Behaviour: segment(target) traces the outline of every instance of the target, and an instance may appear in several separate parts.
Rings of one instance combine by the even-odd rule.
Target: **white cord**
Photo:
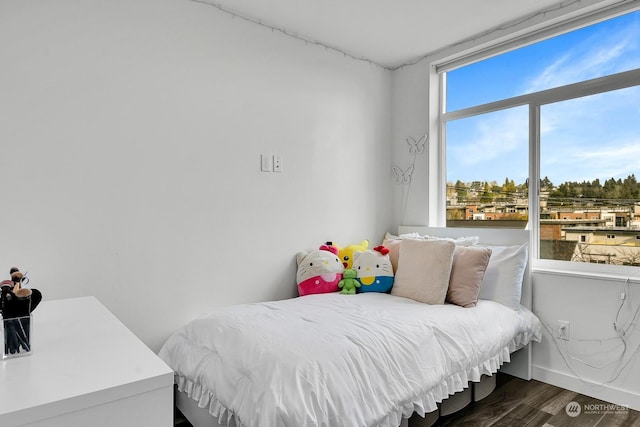
[[[570,337],[570,341],[583,342],[593,342],[620,341],[622,348],[621,352],[615,359],[600,365],[593,364],[571,353],[568,344],[560,345],[554,331],[543,319],[540,314],[537,314],[540,319],[541,323],[551,337],[556,348],[565,362],[568,368],[574,376],[587,385],[593,387],[594,383],[586,380],[576,372],[571,362],[572,360],[583,364],[594,369],[603,369],[615,363],[619,363],[614,369],[610,378],[606,381],[595,385],[600,387],[617,381],[624,370],[629,366],[632,361],[635,361],[640,353],[640,343],[635,349],[629,358],[624,362],[625,356],[631,347],[629,341],[634,332],[637,319],[640,312],[640,303],[637,307],[629,324],[624,327],[619,327],[620,315],[625,304],[630,298],[630,281],[633,276],[640,275],[640,270],[627,277],[621,295],[621,301],[616,313],[613,325],[616,336],[603,338],[579,339]]]
[[[629,330],[633,325],[634,327],[639,311],[640,313],[640,303],[638,306],[628,326],[619,331],[618,325],[619,317],[622,309],[625,303],[630,297],[629,291],[630,283],[630,279],[636,275],[640,274],[640,271],[637,272],[627,277],[625,281],[623,293],[622,291],[621,296],[621,301],[617,311],[613,325],[615,330],[621,337],[626,335]]]
[[[553,331],[545,321],[538,315],[544,328],[545,328],[551,337],[555,347],[571,373],[584,384],[591,388],[598,387],[602,387],[608,384],[615,382],[632,361],[634,361],[640,352],[640,344],[636,348],[634,352],[624,365],[620,366],[624,358],[624,355],[627,351],[627,346],[625,341],[623,340],[624,349],[618,358],[599,367],[591,364],[570,354],[569,353],[568,349],[561,348]],[[606,381],[598,383],[584,379],[575,369],[570,359],[575,360],[588,366],[595,369],[601,369],[616,362],[620,363],[614,371],[615,375],[613,375]],[[614,339],[619,339],[619,337],[612,337],[614,338],[583,340],[577,340],[580,341],[602,341]]]

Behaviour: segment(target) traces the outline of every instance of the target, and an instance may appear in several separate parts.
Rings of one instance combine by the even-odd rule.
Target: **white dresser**
[[[130,331],[94,297],[43,301],[34,312],[31,355],[0,361],[0,426],[60,427],[65,426],[91,427],[136,426],[172,427],[173,423],[173,371]]]

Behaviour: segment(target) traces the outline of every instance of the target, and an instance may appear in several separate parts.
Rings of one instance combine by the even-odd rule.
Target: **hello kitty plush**
[[[320,249],[309,252],[299,252],[296,257],[298,269],[296,279],[300,296],[312,294],[336,292],[339,291],[338,284],[343,277],[344,268],[336,253],[338,251],[323,245]]]
[[[389,249],[383,246],[376,246],[373,251],[369,250],[362,252],[356,252],[354,255],[353,267],[357,272],[357,278],[362,285],[358,288],[358,292],[376,292],[385,293],[390,291],[393,285],[394,277],[392,265],[389,256]]]

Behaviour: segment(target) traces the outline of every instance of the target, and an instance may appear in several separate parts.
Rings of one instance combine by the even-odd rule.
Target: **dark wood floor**
[[[533,427],[640,427],[640,412],[615,405],[534,380],[526,381],[504,374],[498,374],[496,388],[493,393],[481,401],[471,404],[459,412],[440,418],[435,426],[504,427],[508,426]],[[579,404],[579,414],[576,410],[578,405],[572,405],[573,412],[567,412],[567,406],[571,401]]]
[[[434,427],[466,426],[473,427],[640,427],[640,412],[615,405],[534,380],[526,381],[503,374],[497,374],[497,387],[491,395],[481,401],[471,404],[464,409],[454,414],[440,418]],[[175,425],[181,427],[191,427],[190,423],[178,412]],[[410,420],[409,427],[420,427],[422,419],[415,415]],[[567,412],[567,405],[571,402],[576,402],[570,407],[575,410]]]

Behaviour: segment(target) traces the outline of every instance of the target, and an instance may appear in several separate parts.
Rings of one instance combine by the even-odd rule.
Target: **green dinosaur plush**
[[[361,286],[360,282],[356,279],[357,275],[357,271],[354,269],[346,269],[343,274],[343,278],[338,284],[339,289],[343,289],[339,292],[342,294],[356,294],[356,288]]]

